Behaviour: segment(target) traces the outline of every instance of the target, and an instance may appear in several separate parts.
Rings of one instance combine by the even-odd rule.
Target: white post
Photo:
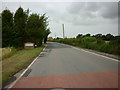
[[[62,24],[63,30],[63,40],[65,38],[64,33],[64,24]]]

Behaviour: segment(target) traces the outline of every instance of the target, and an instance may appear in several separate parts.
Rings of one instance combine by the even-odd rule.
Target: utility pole
[[[63,40],[65,38],[64,31],[64,24],[62,24],[63,30]]]

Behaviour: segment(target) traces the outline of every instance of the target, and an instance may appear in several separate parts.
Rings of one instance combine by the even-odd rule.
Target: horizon
[[[66,25],[65,26],[65,36],[69,38],[75,37],[79,34],[88,34],[88,33],[92,35],[101,34],[107,34],[109,33],[115,36],[119,35],[118,32],[118,9],[117,2],[59,2],[61,3],[56,2],[38,2],[40,3],[35,2],[31,3],[32,2],[3,2],[2,5],[2,10],[3,10],[7,7],[10,11],[15,13],[15,12],[20,6],[25,10],[29,8],[31,10],[30,14],[33,13],[41,14],[46,13],[46,16],[49,16],[49,26],[52,33],[48,36],[51,37],[62,37],[62,24]],[[53,3],[54,5],[53,7]],[[68,17],[65,17],[66,16]]]

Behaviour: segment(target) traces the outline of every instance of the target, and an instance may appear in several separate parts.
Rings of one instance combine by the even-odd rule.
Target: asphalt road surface
[[[77,50],[76,48],[61,44],[52,42],[48,42],[47,45],[46,49],[41,53],[41,55],[29,69],[25,75],[12,87],[15,88],[118,88],[118,61],[116,61],[113,59],[108,58],[93,54],[94,53],[87,52],[79,48]]]

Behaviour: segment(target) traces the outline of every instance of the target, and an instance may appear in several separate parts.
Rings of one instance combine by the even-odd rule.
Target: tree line
[[[25,42],[32,42],[38,46],[41,46],[43,41],[44,41],[45,44],[47,40],[47,37],[50,33],[50,29],[48,27],[48,16],[47,18],[45,14],[40,15],[35,13],[33,13],[29,15],[29,9],[25,10],[21,7],[20,7],[15,11],[17,12],[13,13],[9,10],[7,9],[3,10],[1,14],[2,18],[2,47],[23,47]]]
[[[88,36],[94,37],[98,39],[101,39],[106,41],[115,40],[119,38],[120,40],[120,36],[115,36],[109,33],[105,35],[101,34],[92,35],[88,33],[89,34],[83,35],[84,34],[79,34],[75,37],[78,38],[80,38]]]
[[[109,33],[109,34],[104,35],[100,34],[93,35],[89,34],[84,34],[86,35],[80,34],[79,34],[75,37],[77,38],[63,38],[65,39],[61,38],[58,37],[52,41],[57,42],[71,45],[79,47],[84,48],[90,49],[102,52],[113,54],[120,55],[120,36],[113,36],[113,35]]]

